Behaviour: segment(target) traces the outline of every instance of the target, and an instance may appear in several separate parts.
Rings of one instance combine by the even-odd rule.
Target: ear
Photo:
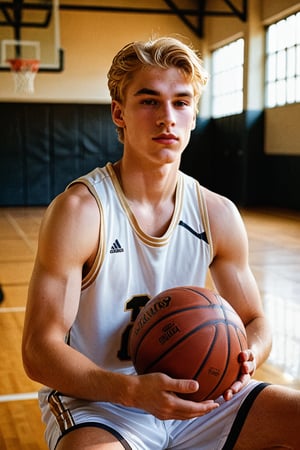
[[[196,127],[196,113],[193,118],[193,120],[191,130],[194,130]]]
[[[125,127],[125,123],[123,117],[123,108],[121,104],[118,101],[114,100],[113,100],[111,105],[111,109],[112,119],[116,126],[123,128]]]

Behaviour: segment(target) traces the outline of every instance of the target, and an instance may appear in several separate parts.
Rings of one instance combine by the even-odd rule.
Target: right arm
[[[23,336],[23,361],[26,372],[32,379],[66,393],[92,399],[100,389],[95,382],[98,378],[94,374],[102,370],[84,356],[65,343],[65,338],[75,319],[79,303],[83,267],[93,255],[98,242],[99,218],[96,202],[83,185],[76,185],[55,199],[47,210],[41,225],[37,254],[29,288]]]

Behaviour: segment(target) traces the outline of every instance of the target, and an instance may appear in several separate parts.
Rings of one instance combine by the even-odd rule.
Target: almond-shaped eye
[[[157,105],[158,101],[157,103],[157,100],[153,99],[143,99],[141,102],[141,104],[150,105],[150,106],[153,105],[153,106]]]
[[[190,102],[189,101],[181,100],[177,100],[175,103],[176,106],[179,107],[189,106],[190,104]]]

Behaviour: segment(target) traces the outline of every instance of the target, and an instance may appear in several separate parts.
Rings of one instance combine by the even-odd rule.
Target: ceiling
[[[227,17],[230,16],[236,17],[240,20],[245,22],[247,19],[247,0],[219,0],[218,2],[209,0],[169,0],[141,0],[139,1],[129,0],[60,0],[58,4],[59,10],[87,11],[99,12],[104,11],[108,12],[150,14],[160,14],[175,15],[200,38],[204,38],[204,22],[206,17],[211,16]],[[48,11],[48,20],[50,20],[54,0],[8,0],[6,1],[0,1],[0,14],[1,12],[0,26],[11,26],[17,30],[23,27],[35,26],[31,21],[22,22],[22,12],[26,11],[27,13],[37,11]]]

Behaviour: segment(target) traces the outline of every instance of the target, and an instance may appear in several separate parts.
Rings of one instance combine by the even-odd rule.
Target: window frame
[[[245,55],[245,41],[244,37],[240,36],[225,44],[211,51],[211,117],[215,119],[242,113],[244,106],[244,77]],[[237,55],[233,58],[233,52],[237,50]],[[216,62],[220,66],[215,70]]]
[[[300,102],[300,11],[297,11],[265,26],[265,53],[264,104],[267,109],[298,103]]]

